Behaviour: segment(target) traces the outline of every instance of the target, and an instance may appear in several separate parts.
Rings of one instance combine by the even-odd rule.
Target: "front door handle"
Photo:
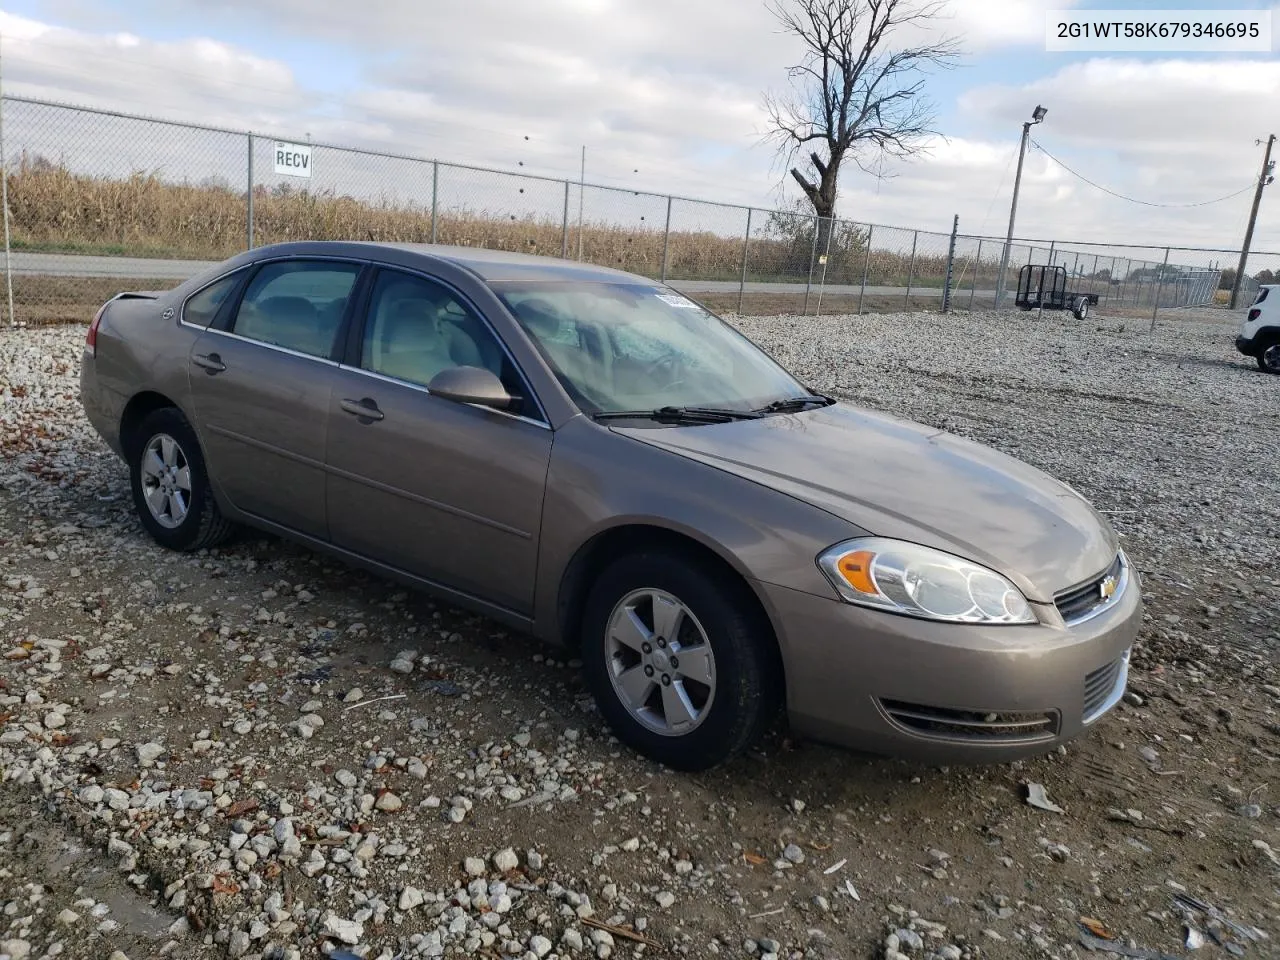
[[[342,410],[357,417],[363,422],[381,421],[385,416],[378,408],[375,400],[366,397],[360,400],[346,399],[341,400],[340,405]]]
[[[226,366],[221,360],[220,356],[216,353],[211,353],[207,355],[196,355],[192,357],[192,362],[196,365],[202,367],[211,376],[226,370]]]

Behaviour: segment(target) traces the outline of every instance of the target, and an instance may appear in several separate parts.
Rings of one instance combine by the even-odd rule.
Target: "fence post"
[[[820,318],[822,301],[825,290],[825,279],[827,271],[832,240],[836,227],[836,222],[832,216],[828,221],[828,236],[822,261],[822,271],[821,275],[818,299],[815,310],[815,316]]]
[[[813,274],[816,258],[816,253],[819,231],[820,218],[815,215],[814,220],[814,228],[810,259],[806,287],[804,305],[802,315],[807,316],[809,302],[812,284]]]
[[[975,259],[974,268],[971,285],[971,290],[968,309],[972,313],[974,305],[974,301],[976,294],[976,287],[978,280],[978,273],[982,265],[982,249],[983,241],[980,237]]]
[[[1124,278],[1121,283],[1120,298],[1121,307],[1125,305],[1126,301],[1127,288],[1131,271],[1131,267],[1132,263],[1131,258],[1126,258],[1126,265],[1124,273]]]
[[[748,261],[748,255],[750,236],[752,215],[753,211],[752,208],[748,208],[742,258],[742,264],[738,303],[737,314],[742,316]]]
[[[431,244],[437,243],[438,235],[438,199],[439,161],[433,161],[432,186],[432,205],[431,209],[432,215]]]
[[[909,310],[909,301],[916,259],[918,242],[918,230],[913,232],[913,247],[908,271],[906,287],[906,293],[904,299],[904,308]]]
[[[1041,320],[1043,315],[1044,294],[1043,283],[1044,273],[1042,269],[1040,276],[1041,280],[1040,288],[1038,292],[1039,302],[1039,307],[1037,313],[1037,320]],[[1052,268],[1054,260],[1054,253],[1056,241],[1051,241],[1048,254],[1048,265]]]
[[[569,218],[570,190],[570,183],[567,179],[565,183],[562,228],[562,246],[561,257],[567,260],[568,254]]]
[[[665,283],[667,279],[669,246],[671,220],[672,206],[672,197],[668,196],[667,200],[666,219],[664,230],[664,237],[661,270],[661,282]]]
[[[8,171],[7,166],[7,156],[3,134],[3,111],[4,101],[0,98],[0,204],[3,208],[3,218],[5,261],[5,276],[9,325],[13,328],[17,326],[14,304],[11,262],[11,238],[10,215],[7,192]]]
[[[943,292],[942,310],[944,314],[949,312],[953,274],[954,259],[958,228],[958,213],[953,217],[953,227],[950,238]]]
[[[1170,252],[1170,248],[1166,246],[1163,264],[1159,272],[1153,298],[1154,302],[1151,324],[1149,332],[1154,332],[1159,308],[1160,298],[1164,280],[1164,276],[1168,263]]]
[[[247,198],[246,223],[247,249],[252,250],[255,244],[254,195],[254,136],[251,132],[247,134]]]
[[[861,316],[863,309],[863,300],[869,274],[869,266],[872,250],[872,243],[874,231],[874,225],[869,225],[866,240],[866,251],[864,259],[864,268],[862,277],[858,303],[857,314]]]
[[[1112,288],[1115,275],[1116,258],[1113,256],[1111,259],[1111,263],[1108,269],[1108,276],[1105,285],[1102,302],[1104,306],[1109,302],[1110,296],[1110,292]]]

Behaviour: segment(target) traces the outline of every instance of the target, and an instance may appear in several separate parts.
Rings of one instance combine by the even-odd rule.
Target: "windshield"
[[[493,288],[531,338],[576,403],[589,414],[671,407],[712,407],[746,411],[808,393],[802,385],[743,335],[692,301],[668,289],[635,284],[548,281],[493,283]]]

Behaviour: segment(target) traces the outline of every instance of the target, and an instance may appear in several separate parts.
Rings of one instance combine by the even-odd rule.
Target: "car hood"
[[[956,554],[1006,574],[1032,601],[1051,602],[1055,593],[1100,575],[1114,560],[1119,545],[1111,525],[1070,488],[1037,469],[993,449],[946,432],[839,403],[810,412],[719,424],[665,429],[613,427],[617,432],[778,490],[850,522],[870,534],[916,542]]]

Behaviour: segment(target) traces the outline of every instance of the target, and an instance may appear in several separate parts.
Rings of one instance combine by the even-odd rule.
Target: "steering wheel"
[[[678,353],[673,351],[662,355],[644,366],[644,375],[656,379],[662,370],[670,370],[670,379],[662,385],[665,390],[683,384],[684,380],[683,372],[684,358]]]

